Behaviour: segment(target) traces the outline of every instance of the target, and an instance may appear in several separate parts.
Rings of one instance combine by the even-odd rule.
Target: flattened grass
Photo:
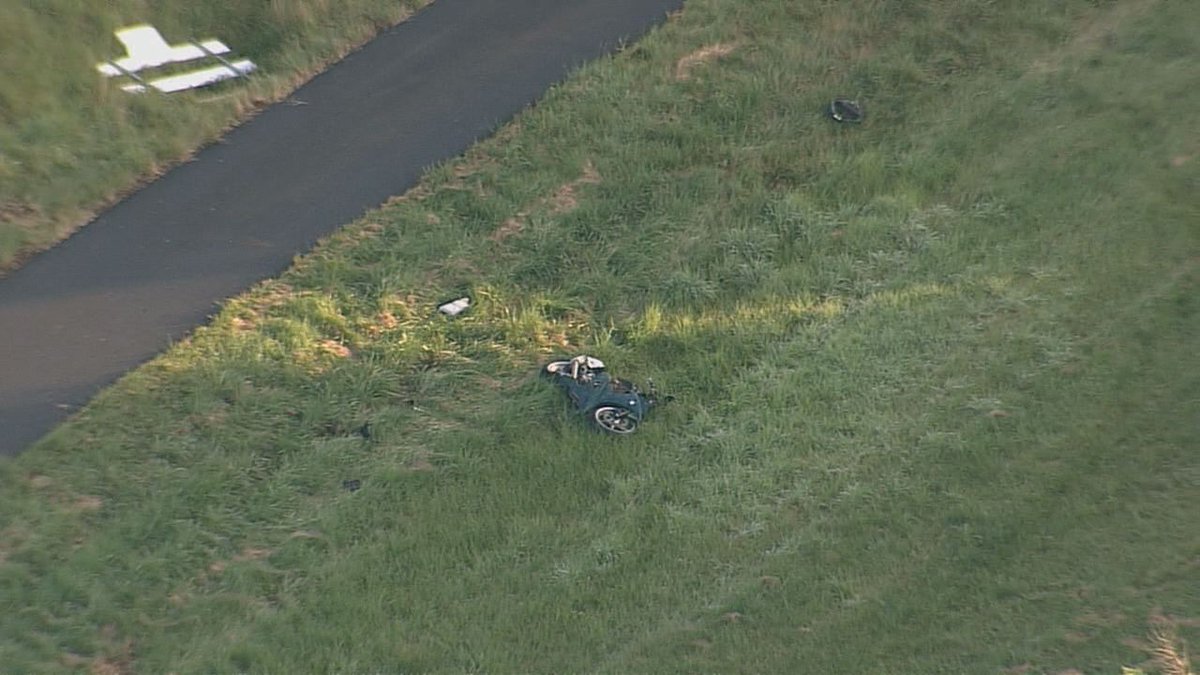
[[[590,66],[469,156],[433,171],[418,190],[338,234],[285,275],[230,303],[208,328],[123,381],[32,451],[0,466],[0,603],[21,609],[0,616],[0,661],[24,670],[131,665],[147,672],[455,671],[522,672],[1114,672],[1124,666],[1154,670],[1155,633],[1166,626],[1194,646],[1200,598],[1197,531],[1200,241],[1195,145],[1197,9],[1183,3],[801,3],[693,0],[682,15],[621,55]],[[677,397],[631,439],[594,436],[533,373],[549,354],[582,350],[601,356],[619,375],[654,380]],[[844,129],[821,117],[822,105],[839,93],[867,102],[867,123]],[[459,321],[436,316],[435,304],[466,292],[477,302]],[[714,44],[735,46],[719,58],[692,61],[680,80],[680,61]]]

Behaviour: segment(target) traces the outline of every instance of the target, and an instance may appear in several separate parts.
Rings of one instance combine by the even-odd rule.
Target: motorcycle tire
[[[639,421],[632,411],[620,406],[602,405],[594,408],[588,412],[589,422],[600,431],[616,435],[627,435],[636,431],[639,425]]]

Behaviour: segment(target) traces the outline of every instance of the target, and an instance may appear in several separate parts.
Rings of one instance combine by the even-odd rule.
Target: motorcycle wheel
[[[632,433],[638,428],[638,419],[627,409],[616,406],[600,406],[593,409],[589,414],[589,418],[598,429],[605,432],[622,435]]]

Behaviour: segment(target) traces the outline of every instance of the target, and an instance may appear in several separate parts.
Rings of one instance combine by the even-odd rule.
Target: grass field
[[[468,156],[434,170],[417,189],[334,236],[284,275],[229,303],[211,325],[121,382],[32,450],[0,465],[0,628],[0,661],[16,672],[571,672],[1184,673],[1200,634],[1200,357],[1200,177],[1199,4],[1150,0],[920,3],[691,0],[683,13],[624,53],[589,66]],[[619,376],[653,380],[677,397],[630,439],[590,433],[535,371],[551,354],[595,353]],[[840,128],[820,112],[839,93],[867,103],[865,124]],[[433,306],[465,292],[477,303],[458,321],[436,316]]]
[[[0,3],[0,273],[31,252],[48,246],[83,224],[95,211],[213,139],[230,124],[291,91],[306,78],[386,26],[396,23],[427,0],[273,0],[265,2],[154,0],[111,0],[91,3],[60,0]],[[251,58],[261,68],[249,84],[240,83],[167,96],[131,96],[97,74],[93,64],[122,55],[123,48],[113,35],[114,29],[140,22],[150,22],[172,43],[215,37],[230,45],[238,56]]]

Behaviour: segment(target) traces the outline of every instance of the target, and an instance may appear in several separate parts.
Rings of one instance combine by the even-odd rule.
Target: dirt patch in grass
[[[559,187],[549,201],[549,207],[550,213],[555,215],[565,213],[575,209],[578,205],[576,194],[577,189],[584,184],[597,184],[601,182],[601,177],[589,161],[584,167],[580,177]]]
[[[385,206],[393,206],[409,202],[421,202],[442,190],[468,190],[467,180],[487,169],[498,167],[498,162],[491,148],[507,142],[518,134],[522,127],[519,122],[512,122],[502,127],[486,141],[482,145],[474,146],[465,154],[461,162],[455,164],[451,170],[451,178],[443,183],[436,185],[429,181],[424,181],[400,195],[393,196],[385,202]],[[427,224],[436,225],[442,223],[437,213],[426,212]],[[477,184],[474,188],[477,194],[484,195],[483,188]]]
[[[70,510],[79,513],[87,513],[99,511],[103,508],[104,504],[103,500],[97,496],[86,495],[75,498],[70,504]]]
[[[1127,617],[1120,612],[1089,611],[1075,618],[1075,622],[1081,625],[1090,626],[1107,627],[1116,626],[1124,623]]]
[[[246,547],[237,555],[232,559],[236,562],[241,562],[262,560],[267,558],[273,553],[272,549],[257,547]]]
[[[90,662],[88,672],[92,675],[126,675],[134,672],[131,659],[127,660],[123,657],[97,657]]]
[[[94,675],[125,675],[135,672],[134,665],[135,653],[133,639],[127,639],[117,642],[118,633],[117,628],[114,624],[105,624],[99,631],[101,640],[105,645],[104,654],[98,655],[91,659],[88,665],[88,672]]]
[[[0,530],[0,565],[4,564],[9,556],[18,550],[24,543],[29,534],[23,529],[14,524]]]
[[[396,329],[401,323],[394,313],[388,310],[382,310],[376,314],[364,328],[368,336],[374,338]]]
[[[350,349],[337,341],[328,339],[320,342],[319,347],[322,352],[328,354],[341,358],[346,358],[350,357],[352,353]]]
[[[432,460],[434,456],[428,451],[422,450],[417,452],[406,462],[405,467],[409,470],[415,472],[427,472],[435,470],[436,467]]]
[[[227,560],[216,560],[211,563],[193,579],[193,583],[201,584],[207,581],[211,575],[218,575],[222,573],[233,563],[241,563],[265,560],[274,553],[273,549],[258,547],[245,547],[242,551]],[[177,592],[171,595],[177,595],[181,598],[186,598],[186,595]]]
[[[1033,74],[1046,74],[1061,69],[1067,61],[1082,55],[1105,49],[1119,28],[1140,16],[1156,4],[1153,0],[1130,0],[1125,2],[1113,3],[1109,10],[1093,15],[1089,15],[1089,19],[1081,23],[1072,39],[1063,46],[1046,57],[1033,62],[1029,72]]]
[[[500,242],[522,231],[525,227],[529,216],[537,210],[545,210],[551,215],[562,215],[578,208],[578,191],[581,186],[589,184],[599,184],[603,179],[589,160],[584,166],[579,177],[561,185],[549,196],[540,199],[528,205],[506,221],[489,236],[492,241]]]
[[[228,326],[237,332],[246,332],[255,330],[264,318],[268,317],[271,310],[284,304],[295,297],[294,289],[288,284],[273,279],[264,283],[254,290],[243,299],[238,301],[238,312],[228,317]]]
[[[524,219],[525,214],[520,212],[517,216],[508,219],[498,228],[492,233],[490,237],[493,241],[500,242],[522,231],[525,225]]]
[[[6,202],[0,203],[0,220],[22,226],[33,226],[41,216],[41,211],[36,205],[21,201],[12,200]]]
[[[731,43],[715,43],[701,48],[683,57],[677,61],[675,68],[675,78],[680,81],[690,79],[692,67],[712,61],[728,55],[734,51],[735,45]]]

